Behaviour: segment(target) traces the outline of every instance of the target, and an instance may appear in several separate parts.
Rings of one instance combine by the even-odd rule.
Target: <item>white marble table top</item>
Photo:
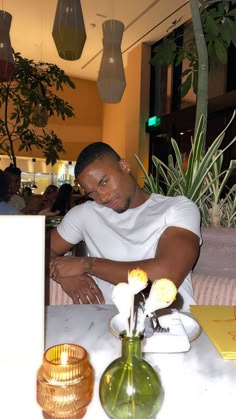
[[[158,415],[158,419],[198,419],[208,417],[218,419],[234,417],[236,385],[236,360],[224,360],[202,330],[199,337],[191,343],[190,352],[165,354],[161,353],[151,354],[145,354],[145,359],[158,371],[161,378],[165,393],[163,405]],[[107,365],[121,355],[121,344],[118,338],[113,336],[108,327],[109,320],[117,311],[115,306],[107,305],[69,305],[67,306],[48,306],[46,313],[46,348],[59,343],[75,343],[81,345],[88,351],[95,375],[94,396],[85,416],[86,419],[102,419],[107,417],[100,404],[98,393],[99,380]]]

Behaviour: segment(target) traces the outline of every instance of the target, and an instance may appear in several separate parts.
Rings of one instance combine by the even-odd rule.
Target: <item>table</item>
[[[167,354],[160,353],[150,354],[145,354],[145,358],[160,374],[165,393],[163,406],[158,415],[158,419],[197,419],[208,416],[216,419],[220,419],[234,416],[234,411],[236,387],[235,383],[236,373],[236,361],[223,359],[204,332],[202,331],[199,337],[191,343],[191,350],[185,353]],[[86,419],[103,419],[107,417],[100,404],[98,393],[99,380],[107,365],[121,355],[121,341],[111,334],[108,326],[110,318],[117,313],[116,307],[111,305],[69,305],[67,306],[48,306],[46,310],[46,348],[59,343],[76,343],[86,348],[90,357],[90,361],[94,368],[95,376],[94,396],[85,416]]]

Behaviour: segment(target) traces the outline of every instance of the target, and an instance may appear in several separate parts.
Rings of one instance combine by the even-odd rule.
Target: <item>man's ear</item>
[[[131,172],[130,171],[129,165],[128,164],[125,159],[122,158],[119,162],[119,163],[121,170],[127,173]]]

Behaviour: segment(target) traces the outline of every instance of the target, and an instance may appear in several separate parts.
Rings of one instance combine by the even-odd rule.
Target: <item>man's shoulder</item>
[[[93,210],[96,204],[95,205],[94,201],[87,201],[81,204],[76,205],[70,209],[66,215],[68,215],[68,213],[71,217],[81,215],[79,216],[87,215]]]
[[[195,214],[199,212],[199,210],[196,204],[190,199],[184,196],[176,196],[172,197],[155,194],[152,194],[152,208],[153,208],[159,213],[163,213],[171,215],[172,214],[176,212],[176,213],[187,214]]]
[[[162,195],[155,193],[153,193],[150,197],[153,202],[160,204],[162,203],[171,206],[173,206],[184,203],[190,203],[195,204],[190,199],[184,196],[179,196],[181,195],[175,196],[168,196]]]

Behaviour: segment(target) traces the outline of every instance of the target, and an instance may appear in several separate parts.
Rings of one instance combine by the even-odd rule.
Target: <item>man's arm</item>
[[[197,258],[199,251],[199,236],[186,229],[175,227],[168,227],[161,236],[157,248],[155,258],[145,260],[124,262],[118,262],[106,259],[86,257],[76,258],[59,258],[55,260],[52,267],[53,273],[60,283],[60,278],[67,277],[71,277],[87,273],[92,274],[102,279],[115,285],[121,282],[127,282],[128,271],[138,267],[147,272],[149,278],[152,282],[156,279],[164,277],[171,279],[179,287],[187,275],[191,270]],[[53,232],[52,251],[57,254],[65,252],[68,248],[68,243],[61,238],[58,233]]]
[[[73,245],[62,238],[58,233],[56,228],[51,231],[50,240],[51,253],[50,272],[52,279],[59,283],[64,291],[72,298],[74,304],[87,303],[97,304],[99,303],[103,304],[105,301],[103,296],[99,288],[96,284],[91,276],[83,272],[80,272],[77,268],[74,276],[72,275],[63,274],[57,275],[52,267],[55,258],[66,253]],[[67,261],[72,259],[73,261],[80,258],[70,258],[69,256],[65,257],[59,258],[59,259],[63,265],[68,266]]]
[[[51,253],[50,251],[51,257],[51,259],[53,259],[58,256],[62,256],[63,255],[73,247],[73,244],[68,242],[61,237],[57,231],[57,228],[53,228],[55,229],[51,230],[50,237],[50,247]]]

